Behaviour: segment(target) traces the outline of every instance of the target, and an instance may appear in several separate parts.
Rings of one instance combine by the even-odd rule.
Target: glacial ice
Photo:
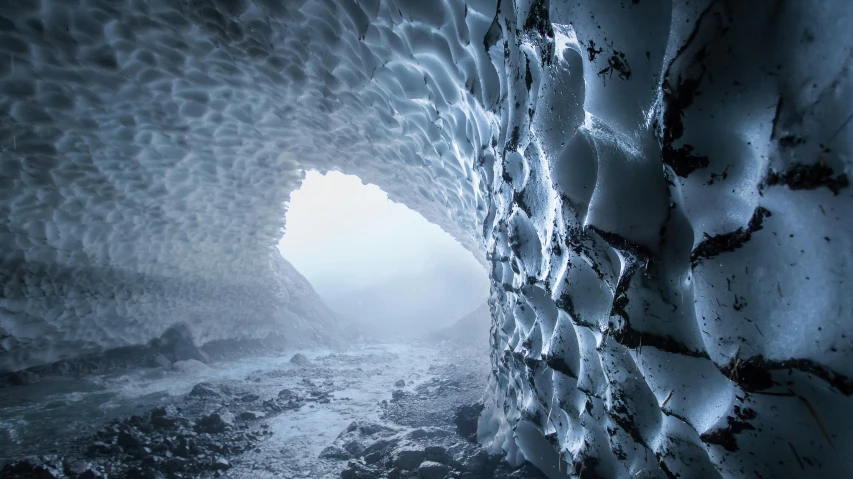
[[[308,168],[356,174],[448,231],[490,266],[493,378],[479,439],[515,462],[528,459],[552,477],[748,477],[849,476],[853,395],[853,299],[848,295],[851,249],[850,129],[852,3],[841,0],[820,2],[472,0],[79,0],[6,0],[0,7],[0,203],[5,219],[0,226],[0,370],[15,370],[103,348],[146,342],[177,322],[186,322],[200,341],[264,336],[285,327],[322,329],[323,315],[292,307],[292,273],[275,255],[286,200]]]

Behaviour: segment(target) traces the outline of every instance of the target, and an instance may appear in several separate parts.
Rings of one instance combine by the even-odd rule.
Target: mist
[[[309,171],[300,189],[292,193],[286,215],[286,231],[278,247],[281,252],[312,284],[322,299],[340,315],[358,323],[364,332],[385,338],[415,335],[446,327],[486,301],[489,286],[486,272],[473,256],[448,234],[416,212],[389,199],[387,194],[375,185],[365,184],[357,177],[336,172],[322,173]]]

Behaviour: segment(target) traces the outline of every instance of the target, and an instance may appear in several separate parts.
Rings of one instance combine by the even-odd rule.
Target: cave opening
[[[390,200],[388,194],[376,185],[363,183],[359,177],[334,171],[323,173],[309,170],[300,188],[291,194],[287,207],[284,235],[278,245],[279,251],[312,285],[324,302],[341,317],[341,322],[368,336],[389,340],[439,336],[461,318],[475,310],[484,308],[489,292],[488,274],[474,256],[445,231],[405,205]],[[473,341],[487,342],[488,321],[471,326],[480,329],[471,332]]]

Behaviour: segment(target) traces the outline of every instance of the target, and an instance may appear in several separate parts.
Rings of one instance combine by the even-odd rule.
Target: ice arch
[[[819,471],[829,476],[849,476],[850,425],[852,314],[849,290],[851,253],[849,104],[850,2],[618,1],[189,0],[185,1],[15,0],[0,4],[0,98],[2,298],[0,368],[15,369],[86,350],[148,340],[176,320],[188,321],[202,340],[270,332],[297,321],[306,329],[317,324],[290,310],[281,283],[283,266],[269,259],[280,229],[280,206],[306,167],[355,173],[445,228],[489,264],[492,273],[494,404],[482,421],[483,438],[515,460],[525,457],[556,478],[572,473],[593,477],[781,477]]]

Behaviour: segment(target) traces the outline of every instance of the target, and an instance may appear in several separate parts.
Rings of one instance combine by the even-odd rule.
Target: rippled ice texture
[[[206,1],[8,0],[0,5],[0,119],[3,289],[0,331],[3,369],[15,369],[88,350],[145,341],[177,320],[188,320],[202,340],[268,333],[284,322],[270,254],[281,233],[282,205],[307,168],[336,169],[362,177],[445,228],[490,265],[493,284],[493,404],[482,421],[483,440],[515,461],[526,457],[557,478],[573,473],[614,477],[779,477],[820,473],[831,478],[850,475],[852,364],[850,188],[850,2],[623,1],[215,0]]]

